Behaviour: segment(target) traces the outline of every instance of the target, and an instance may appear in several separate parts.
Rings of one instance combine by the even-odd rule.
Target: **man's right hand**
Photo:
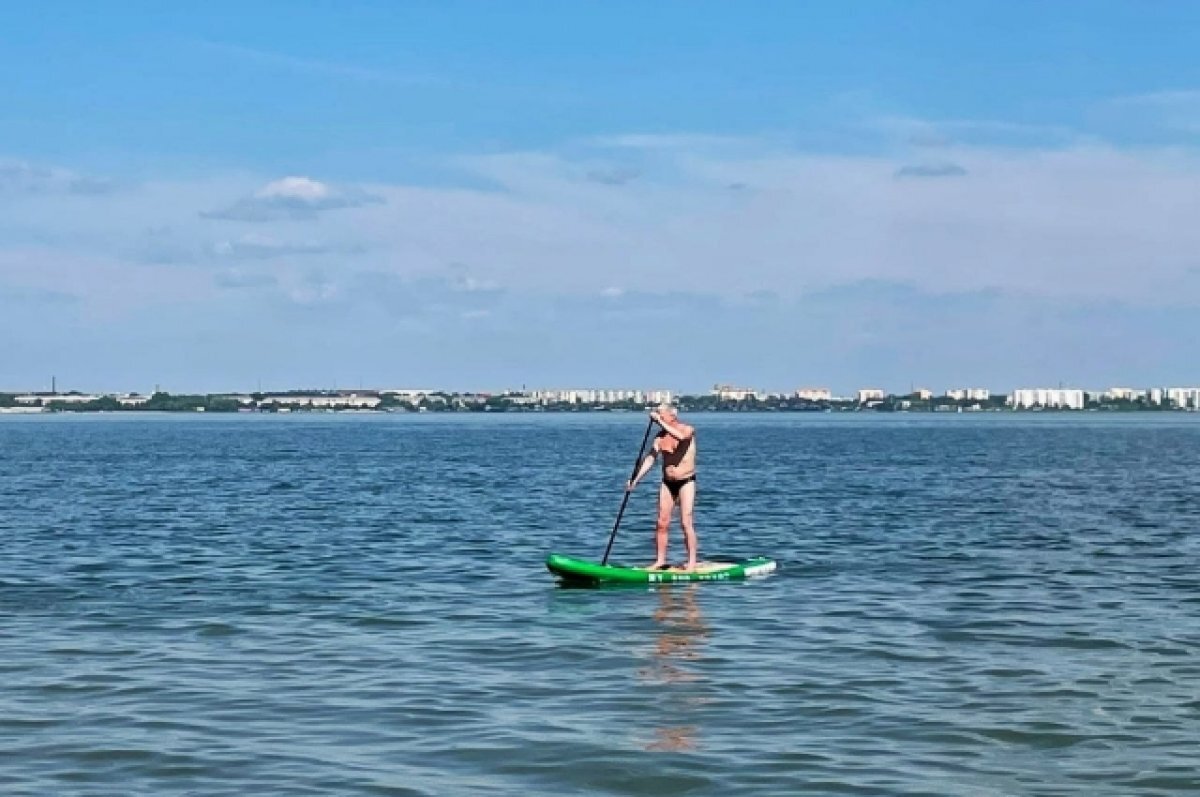
[[[625,492],[632,492],[636,485],[636,481],[627,481],[625,488]]]

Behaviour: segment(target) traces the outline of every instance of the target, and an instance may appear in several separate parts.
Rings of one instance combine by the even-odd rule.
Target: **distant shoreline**
[[[656,405],[655,396],[639,392],[632,396],[592,397],[549,397],[526,393],[456,393],[433,391],[401,391],[349,390],[341,391],[293,391],[273,393],[172,394],[162,391],[151,394],[28,393],[24,394],[0,393],[0,414],[181,412],[186,413],[496,413],[500,414],[579,413],[644,413]],[[686,395],[668,396],[681,413],[909,413],[916,414],[1089,412],[1128,413],[1186,412],[1200,409],[1190,398],[1185,401],[1120,397],[1080,391],[1069,403],[1050,397],[1043,403],[1028,403],[1028,396],[988,394],[979,397],[933,396],[927,390],[905,395],[882,395],[877,391],[875,395],[855,399],[773,394],[764,396]]]
[[[158,414],[181,415],[212,414],[225,416],[238,415],[570,415],[603,415],[644,414],[652,408],[632,409],[581,406],[572,408],[518,408],[508,409],[472,408],[400,409],[396,408],[376,409],[350,408],[210,409],[204,407],[182,408],[141,408],[102,409],[79,407],[0,407],[0,416],[97,415],[118,415],[129,416]],[[682,414],[785,415],[961,415],[1078,415],[1093,414],[1116,415],[1192,414],[1200,411],[1194,408],[1119,408],[1091,407],[1082,409],[1060,408],[1000,408],[951,410],[921,409],[887,409],[858,407],[814,408],[809,409],[756,407],[692,407],[677,405],[678,411]]]

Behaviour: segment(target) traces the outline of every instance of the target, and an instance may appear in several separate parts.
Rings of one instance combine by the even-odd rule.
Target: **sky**
[[[466,390],[610,386],[703,392],[718,382],[789,391],[801,387],[912,389],[1147,386],[1200,384],[1200,58],[1200,4],[1188,2],[593,2],[343,2],[71,3],[7,4],[0,19],[0,388],[116,391],[406,387]]]

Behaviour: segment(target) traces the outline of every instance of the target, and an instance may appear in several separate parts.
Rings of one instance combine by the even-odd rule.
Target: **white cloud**
[[[360,254],[364,248],[360,246],[307,241],[287,241],[260,234],[247,234],[234,239],[220,241],[212,245],[212,252],[217,258],[240,260],[262,260],[294,256],[308,256],[332,254]]]
[[[202,213],[203,218],[250,222],[264,222],[288,219],[297,220],[312,219],[318,212],[339,209],[355,208],[383,202],[379,196],[353,186],[337,188],[308,177],[290,176],[269,182],[250,195],[237,200],[232,204],[222,209]]]
[[[470,298],[575,295],[607,299],[610,306],[666,289],[725,298],[775,294],[784,302],[839,284],[879,279],[936,291],[999,290],[1066,300],[1115,300],[1148,305],[1200,301],[1194,252],[1200,250],[1200,156],[1186,149],[1124,150],[1100,145],[1018,149],[947,144],[933,160],[878,156],[835,156],[754,146],[754,138],[721,150],[692,147],[686,137],[651,150],[638,178],[619,189],[586,180],[595,153],[514,153],[456,160],[456,166],[499,185],[503,190],[381,184],[346,188],[309,177],[218,176],[203,180],[147,181],[88,203],[88,213],[62,194],[39,193],[13,205],[0,224],[39,230],[41,267],[21,266],[36,287],[82,295],[84,304],[120,307],[209,293],[249,282],[314,306],[368,299],[373,291],[410,314],[421,303],[455,306]],[[201,219],[196,211],[240,197],[233,207],[262,219],[251,234],[220,218]],[[969,172],[968,179],[895,179],[915,166],[946,173]],[[392,275],[397,282],[359,289],[354,274]],[[320,234],[295,222],[320,215]],[[419,283],[436,274],[440,288]],[[178,270],[144,266],[178,262]],[[308,276],[315,267],[325,276],[315,283]],[[89,269],[106,276],[101,286]]]
[[[332,193],[328,186],[318,181],[304,177],[286,177],[267,184],[256,192],[255,197],[270,201],[295,201],[307,204],[319,204],[328,201]]]
[[[291,240],[260,233],[252,233],[214,241],[207,240],[195,230],[183,231],[168,227],[146,229],[132,248],[133,256],[141,262],[161,265],[202,266],[231,261],[263,260],[268,261],[283,258],[360,255],[365,251],[362,245],[310,240]]]
[[[879,156],[843,157],[772,151],[758,156],[709,156],[689,150],[661,152],[676,168],[670,180],[643,179],[617,193],[573,180],[570,160],[543,153],[493,157],[477,165],[479,172],[504,182],[505,193],[389,188],[387,214],[394,214],[392,246],[411,246],[426,254],[478,264],[516,288],[598,291],[617,283],[632,289],[652,288],[664,281],[725,295],[769,289],[786,296],[840,282],[876,278],[968,290],[998,288],[1051,295],[1161,300],[1179,298],[1174,285],[1200,243],[1200,230],[1193,223],[1200,195],[1200,157],[1185,151],[1127,151],[1100,146],[1024,149],[957,146],[945,149],[942,174],[970,172],[970,180],[894,180],[905,162]],[[730,184],[751,184],[753,191],[729,192]],[[382,210],[374,226],[386,225]]]
[[[433,363],[469,361],[484,369],[525,367],[554,376],[569,362],[580,376],[605,374],[614,352],[634,349],[647,325],[667,319],[695,332],[677,373],[715,378],[746,366],[745,341],[798,338],[821,341],[751,365],[770,378],[809,373],[970,381],[1094,377],[1164,378],[1192,362],[1188,348],[1200,299],[1200,151],[1191,146],[1130,148],[1095,144],[1070,130],[999,122],[891,120],[882,126],[904,144],[874,155],[833,155],[789,148],[776,139],[632,134],[566,143],[552,150],[453,158],[470,187],[402,184],[342,185],[302,175],[222,174],[199,179],[143,180],[119,191],[65,168],[0,161],[0,297],[12,308],[52,302],[59,317],[88,319],[94,329],[148,342],[156,332],[137,330],[145,320],[192,319],[196,329],[229,330],[233,348],[248,336],[275,342],[259,359],[294,356],[299,335],[352,362],[363,346],[378,345],[361,363],[386,361],[420,329],[430,334],[411,356]],[[1200,92],[1165,92],[1115,102],[1110,108],[1184,128],[1200,115]],[[81,337],[75,329],[61,350]]]
[[[109,179],[80,174],[64,168],[38,165],[18,160],[0,160],[0,196],[9,195],[24,196],[42,194],[64,194],[82,196],[95,196],[109,193],[115,189],[115,184]]]
[[[911,161],[880,156],[831,156],[773,149],[759,153],[657,149],[654,168],[619,191],[581,179],[578,159],[550,153],[519,153],[458,160],[459,167],[500,184],[504,190],[374,185],[364,190],[381,199],[322,217],[323,238],[362,248],[359,266],[410,276],[445,268],[448,263],[471,263],[472,273],[461,289],[494,283],[515,291],[599,293],[617,284],[627,291],[658,290],[666,283],[695,291],[734,296],[767,289],[785,297],[849,281],[884,278],[933,288],[1017,290],[1041,295],[1163,301],[1194,295],[1194,281],[1178,286],[1200,244],[1200,229],[1192,223],[1200,201],[1200,157],[1184,150],[1124,150],[1099,146],[1014,149],[956,145],[942,148],[936,160]],[[310,179],[268,182],[251,195],[256,200],[324,207],[339,191]],[[298,254],[330,244],[296,239],[265,221],[262,240],[231,237],[230,251],[251,257],[291,244]],[[928,176],[969,173],[969,179],[894,179],[917,174]]]

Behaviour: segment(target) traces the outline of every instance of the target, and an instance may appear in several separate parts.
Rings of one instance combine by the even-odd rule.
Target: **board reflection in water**
[[[653,736],[642,743],[645,750],[664,752],[695,751],[699,746],[696,712],[707,701],[699,691],[703,684],[703,676],[698,665],[703,659],[703,649],[711,633],[697,600],[699,585],[691,584],[657,589],[657,605],[652,614],[656,630],[648,664],[638,670],[639,680],[655,689],[659,696],[653,715]]]

